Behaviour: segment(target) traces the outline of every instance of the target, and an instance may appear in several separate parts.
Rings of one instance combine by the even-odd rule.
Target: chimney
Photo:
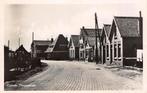
[[[51,43],[54,41],[53,37],[52,39],[51,37]]]
[[[19,36],[18,43],[19,48],[20,46],[20,38]]]
[[[82,29],[85,29],[84,25],[83,27],[82,25]]]
[[[143,20],[142,15],[140,10],[139,12],[139,32],[141,36],[142,38],[143,36]]]
[[[34,32],[32,32],[32,43],[34,40]]]
[[[139,11],[139,16],[142,17],[141,11]]]

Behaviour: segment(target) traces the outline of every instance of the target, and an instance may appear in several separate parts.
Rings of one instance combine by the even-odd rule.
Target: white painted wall
[[[69,54],[70,58],[75,58],[75,47],[73,43],[73,42],[72,40],[71,45],[69,49]]]

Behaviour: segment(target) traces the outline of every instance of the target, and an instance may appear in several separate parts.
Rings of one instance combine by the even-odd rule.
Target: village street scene
[[[12,32],[6,33],[5,43],[4,48],[4,91],[35,90],[44,90],[53,91],[62,90],[66,91],[69,90],[73,91],[80,90],[80,91],[85,90],[141,90],[143,87],[143,13],[141,10],[132,12],[121,11],[127,15],[121,15],[121,13],[116,10],[112,17],[98,15],[101,13],[106,13],[104,12],[99,12],[95,6],[91,6],[95,9],[87,10],[90,6],[77,6],[73,5],[69,6],[65,5],[60,6],[24,5],[10,5],[7,7],[9,16],[8,14],[7,23],[6,26],[10,27],[5,30],[10,31],[13,29]],[[54,12],[50,13],[47,13],[46,10],[49,12],[48,10],[52,11],[52,8]],[[62,11],[64,14],[59,15]],[[41,28],[41,27],[45,25],[45,28]],[[111,20],[109,22],[107,18]],[[8,20],[10,18],[14,19]],[[44,9],[44,12],[41,10]],[[40,14],[37,12],[40,11]],[[87,11],[85,12],[81,12],[82,11]],[[75,22],[76,24],[72,24]]]

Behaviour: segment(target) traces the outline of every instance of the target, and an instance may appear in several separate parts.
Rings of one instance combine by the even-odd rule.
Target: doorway
[[[104,59],[106,58],[105,55],[105,46],[103,46],[103,64],[104,64],[106,60]]]

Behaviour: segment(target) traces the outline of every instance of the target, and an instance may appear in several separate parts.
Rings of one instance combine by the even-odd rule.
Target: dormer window
[[[114,34],[114,38],[117,39],[117,34],[115,30]]]
[[[79,47],[84,48],[84,46],[82,45]]]

